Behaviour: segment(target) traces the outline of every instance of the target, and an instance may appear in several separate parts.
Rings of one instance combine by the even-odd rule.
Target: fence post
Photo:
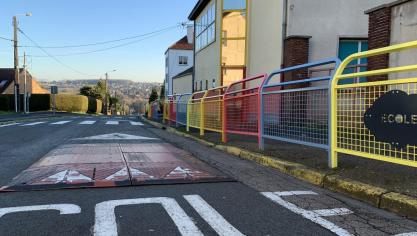
[[[227,141],[227,119],[227,111],[226,100],[226,95],[227,89],[225,93],[223,96],[223,104],[222,123],[222,142],[226,143]]]
[[[186,121],[186,131],[189,132],[190,130],[189,126],[190,122],[190,102],[192,101],[193,95],[191,95],[191,96],[187,103]]]

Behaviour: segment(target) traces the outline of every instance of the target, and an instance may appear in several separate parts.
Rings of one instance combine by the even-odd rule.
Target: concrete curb
[[[394,212],[405,217],[416,220],[417,218],[417,198],[394,192],[389,191],[385,189],[353,180],[344,178],[336,174],[332,171],[326,172],[322,172],[305,166],[301,164],[278,159],[273,157],[260,154],[236,147],[224,145],[218,145],[180,131],[171,127],[166,127],[159,123],[145,119],[142,120],[158,128],[166,128],[167,131],[183,137],[192,139],[204,145],[209,146],[247,160],[253,161],[264,166],[276,169],[286,174],[290,175],[299,179],[329,190],[345,194],[356,199],[366,202],[376,207]]]

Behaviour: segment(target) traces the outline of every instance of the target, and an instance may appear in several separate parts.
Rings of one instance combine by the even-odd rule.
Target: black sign
[[[56,86],[51,86],[51,94],[58,94],[58,87]]]
[[[388,92],[376,100],[369,109],[365,112],[364,119],[365,125],[375,137],[377,141],[389,143],[398,148],[404,148],[408,145],[417,145],[417,94],[408,95],[407,93],[399,90],[393,90]]]

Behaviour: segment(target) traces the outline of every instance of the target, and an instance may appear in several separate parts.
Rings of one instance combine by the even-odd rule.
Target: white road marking
[[[61,125],[66,124],[72,121],[58,121],[60,122],[51,123],[51,125]]]
[[[84,175],[83,175],[76,171],[70,170],[65,170],[50,176],[41,180],[41,182],[54,182],[56,185],[56,183],[65,182],[71,183],[78,182],[88,182],[92,181],[92,179]]]
[[[106,125],[119,125],[119,121],[108,121],[107,120]]]
[[[93,120],[92,121],[90,120],[85,120],[87,121],[83,121],[78,124],[85,125],[91,125],[97,122]]]
[[[321,215],[313,211],[306,210],[298,207],[294,204],[286,201],[281,198],[281,196],[290,196],[290,192],[264,192],[260,193],[274,202],[303,217],[329,230],[337,235],[342,236],[348,236],[352,235],[348,231],[321,217]],[[304,195],[308,193],[308,191],[297,191],[292,193],[300,193]],[[318,193],[311,192],[315,195]],[[298,194],[291,194],[296,195]]]
[[[216,231],[218,235],[223,236],[242,236],[244,235],[227,221],[213,208],[203,199],[198,195],[186,195],[182,197],[184,197],[188,202],[206,222]]]
[[[57,210],[59,211],[61,215],[74,214],[78,214],[81,212],[81,208],[79,206],[72,204],[52,204],[50,205],[44,205],[24,206],[18,207],[0,208],[0,217],[10,213],[25,212],[33,211],[50,210]]]
[[[7,127],[17,125],[21,123],[9,123],[11,124],[0,125],[0,129],[2,127]]]
[[[45,123],[47,122],[34,122],[32,123],[31,123],[20,125],[21,126],[32,126]]]
[[[327,216],[331,216],[344,215],[350,214],[354,213],[350,210],[345,208],[336,208],[332,209],[326,209],[316,210],[312,211],[314,212],[320,215],[325,217]]]
[[[394,235],[397,236],[417,236],[417,232],[411,232],[407,233],[405,233]]]
[[[127,134],[117,133],[110,133],[112,134],[107,134],[94,136],[82,138],[77,138],[80,140],[157,140],[156,138],[152,138],[140,136],[131,135]]]
[[[143,126],[144,124],[140,122],[136,122],[130,121],[130,124],[134,126]]]
[[[201,231],[197,227],[192,220],[184,211],[179,205],[174,198],[161,197],[154,198],[143,198],[133,199],[115,200],[102,202],[96,205],[95,210],[95,215],[94,236],[118,236],[116,219],[114,211],[117,206],[133,205],[150,204],[161,204],[173,221],[177,227],[182,236],[186,236],[203,235]]]

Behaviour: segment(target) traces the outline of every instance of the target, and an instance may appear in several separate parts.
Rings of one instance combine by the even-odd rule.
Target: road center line
[[[2,127],[7,127],[21,124],[19,123],[9,123],[11,124],[0,125],[0,129]]]
[[[213,208],[203,199],[198,195],[186,195],[182,197],[184,197],[188,202],[206,222],[221,236],[242,236],[244,235],[227,221]]]

